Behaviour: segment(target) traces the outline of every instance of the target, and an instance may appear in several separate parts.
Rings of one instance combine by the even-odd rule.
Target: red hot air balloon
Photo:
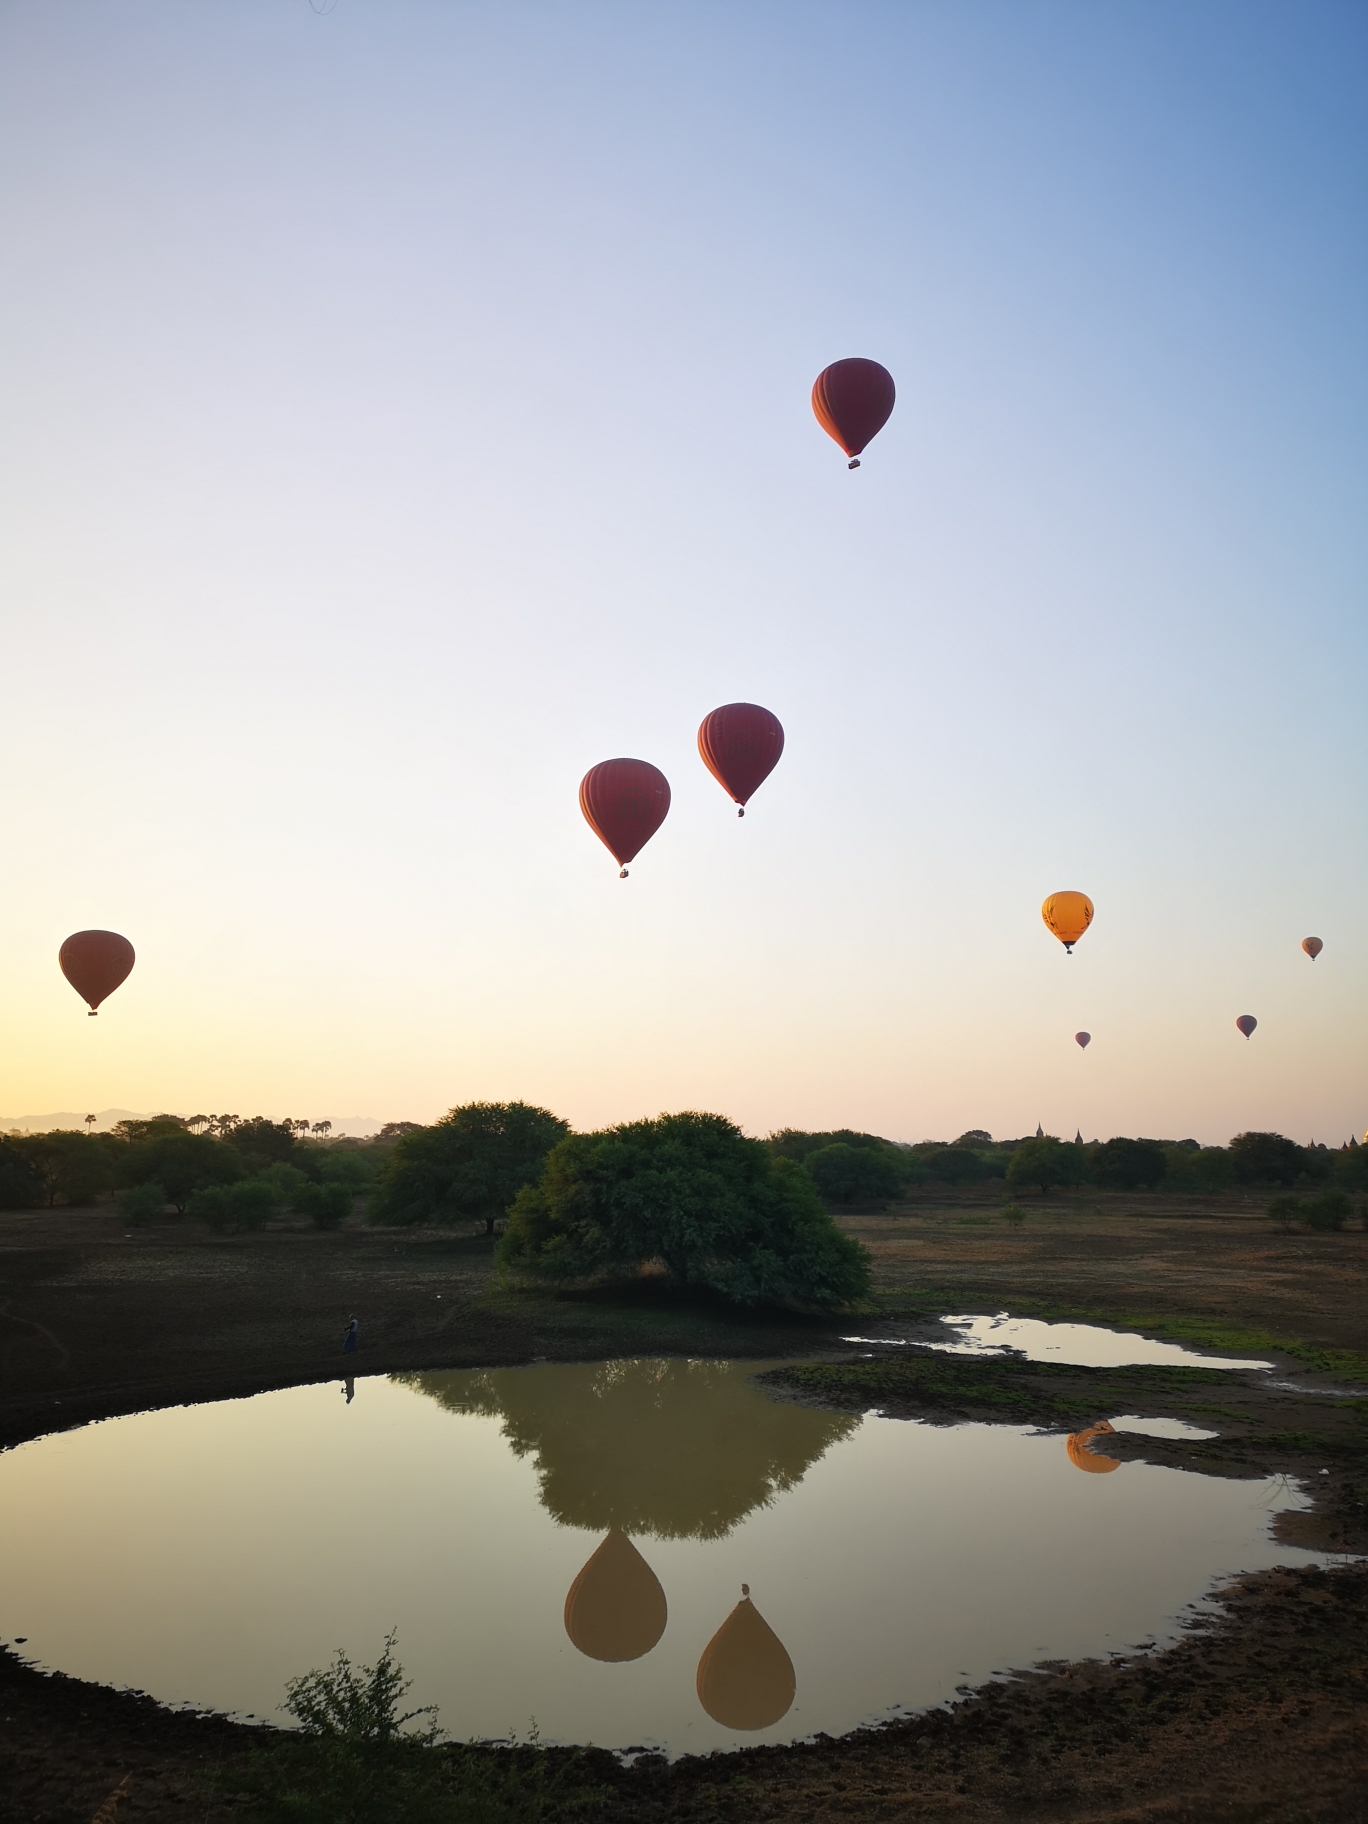
[[[859,455],[889,419],[897,396],[892,376],[878,362],[862,358],[846,358],[826,367],[813,385],[812,407],[820,425],[849,456],[849,469],[859,468]]]
[[[1075,1040],[1079,1047],[1085,1049],[1090,1042],[1091,1036],[1087,1031],[1080,1031],[1074,1035]]]
[[[1302,940],[1302,949],[1313,962],[1317,957],[1324,947],[1320,937],[1310,936]]]
[[[744,816],[744,806],[776,765],[784,749],[784,730],[772,712],[750,703],[733,703],[714,710],[704,720],[697,733],[700,758],[738,805],[738,816]]]
[[[135,950],[127,939],[116,933],[100,930],[85,930],[69,936],[59,949],[59,965],[68,982],[88,1003],[91,1017],[95,1017],[99,1006],[129,975],[135,963]]]
[[[1237,1017],[1235,1023],[1238,1029],[1248,1041],[1258,1022],[1254,1015],[1244,1014]]]
[[[656,767],[639,759],[617,758],[597,764],[584,776],[579,789],[579,804],[588,823],[620,863],[621,878],[627,878],[627,865],[659,828],[670,808],[671,796],[668,781]]]

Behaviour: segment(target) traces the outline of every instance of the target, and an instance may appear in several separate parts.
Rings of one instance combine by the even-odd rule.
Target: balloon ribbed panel
[[[763,707],[744,702],[722,706],[706,716],[698,731],[699,753],[708,769],[739,805],[743,806],[776,765],[784,749],[784,731],[777,717]]]
[[[896,391],[892,375],[878,363],[864,358],[846,358],[830,365],[818,376],[812,391],[812,410],[823,428],[850,457],[857,457],[888,420],[895,405]]]
[[[579,792],[580,807],[587,822],[623,867],[632,860],[660,827],[670,807],[671,791],[665,776],[648,762],[620,757],[597,764],[583,778]]]

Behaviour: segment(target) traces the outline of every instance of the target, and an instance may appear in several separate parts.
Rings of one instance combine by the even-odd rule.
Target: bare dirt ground
[[[356,1373],[645,1354],[799,1357],[853,1381],[799,1394],[926,1416],[945,1388],[856,1384],[861,1376],[901,1373],[891,1351],[855,1361],[841,1334],[895,1334],[945,1311],[1011,1310],[1133,1324],[1278,1361],[1282,1407],[1231,1391],[1226,1460],[1189,1464],[1228,1474],[1275,1459],[1303,1474],[1317,1453],[1335,1452],[1319,1518],[1348,1546],[1367,1405],[1324,1397],[1332,1387],[1353,1390],[1368,1366],[1368,1234],[1275,1234],[1255,1202],[1084,1195],[1032,1201],[1019,1231],[1002,1224],[1000,1186],[845,1220],[876,1257],[876,1298],[868,1311],[837,1324],[771,1316],[752,1320],[645,1284],[636,1295],[562,1298],[501,1288],[484,1238],[429,1232],[281,1230],[224,1239],[179,1224],[125,1235],[109,1209],[0,1214],[0,1446],[116,1413],[341,1376],[341,1331],[353,1311],[363,1324]],[[662,1766],[598,1767],[604,1818],[927,1819],[1343,1821],[1368,1820],[1368,1568],[1346,1562],[1332,1572],[1270,1572],[1235,1589],[1223,1622],[1166,1653],[1128,1664],[1061,1667],[974,1697],[954,1710],[844,1739]],[[9,1653],[0,1656],[0,1819],[6,1824],[83,1824],[127,1772],[118,1824],[243,1816],[206,1795],[202,1777],[263,1737],[221,1720],[166,1712],[147,1699],[41,1675]],[[1045,1420],[1102,1396],[1077,1378],[1031,1391]],[[977,1410],[960,1384],[949,1397]],[[1004,1397],[994,1382],[984,1412]]]

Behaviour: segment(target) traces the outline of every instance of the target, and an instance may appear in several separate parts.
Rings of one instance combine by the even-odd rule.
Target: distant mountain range
[[[93,1111],[84,1110],[79,1112],[67,1111],[19,1117],[0,1116],[0,1132],[43,1132],[58,1129],[79,1130],[86,1127],[86,1115]],[[347,1117],[332,1120],[331,1137],[368,1137],[378,1133],[382,1125],[380,1121],[367,1117]],[[96,1120],[90,1125],[93,1131],[108,1131],[122,1120],[149,1118],[147,1111],[135,1111],[119,1108],[111,1108],[96,1112]]]

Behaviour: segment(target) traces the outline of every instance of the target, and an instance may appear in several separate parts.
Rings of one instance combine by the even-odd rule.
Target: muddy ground
[[[1001,1189],[917,1199],[893,1212],[845,1219],[876,1256],[876,1299],[855,1320],[745,1319],[712,1302],[679,1300],[649,1282],[630,1296],[554,1297],[500,1286],[483,1237],[346,1228],[333,1236],[291,1227],[235,1238],[174,1224],[126,1235],[109,1209],[0,1214],[0,1445],[111,1414],[341,1376],[341,1329],[354,1311],[363,1324],[356,1373],[651,1353],[803,1358],[775,1394],[946,1421],[965,1414],[1074,1429],[1112,1411],[1176,1412],[1221,1432],[1210,1444],[1106,1439],[1109,1455],[1143,1455],[1227,1475],[1303,1475],[1318,1499],[1295,1541],[1340,1553],[1364,1549],[1365,1435],[1368,1431],[1368,1234],[1276,1234],[1253,1202],[1087,1194],[1033,1201],[1019,1231],[1000,1221]],[[1348,1561],[1330,1574],[1274,1571],[1237,1587],[1219,1624],[1166,1653],[1124,1664],[1063,1667],[984,1692],[953,1710],[840,1740],[660,1766],[597,1766],[594,1811],[606,1818],[1368,1820],[1368,1569]],[[148,1700],[35,1673],[11,1653],[0,1658],[0,1821],[86,1821],[127,1772],[118,1820],[209,1820],[244,1813],[203,1786],[206,1768],[230,1766],[260,1734],[221,1720],[166,1712]],[[1013,1363],[955,1365],[889,1347],[844,1345],[842,1335],[909,1336],[938,1312],[1004,1310],[1120,1322],[1277,1361],[1274,1376],[1202,1378],[1200,1371],[1057,1371]]]

